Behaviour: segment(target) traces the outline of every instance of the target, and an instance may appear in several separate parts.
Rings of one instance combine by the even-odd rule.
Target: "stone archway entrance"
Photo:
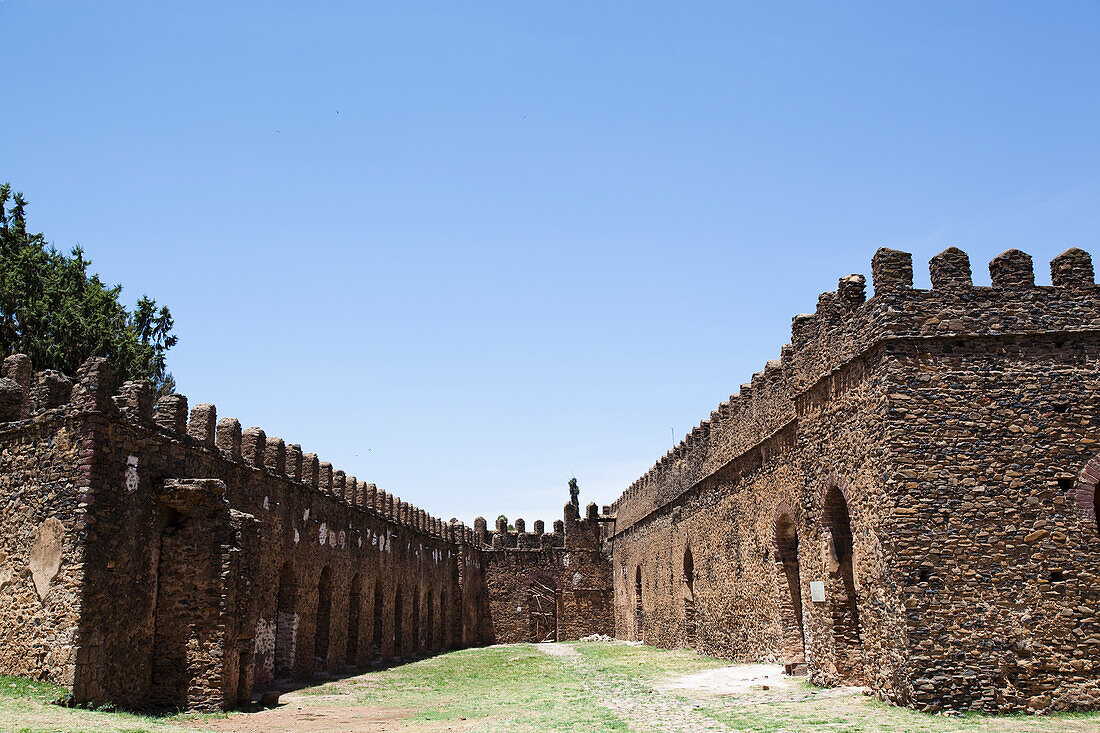
[[[316,620],[314,640],[314,670],[319,671],[327,670],[330,637],[332,597],[332,573],[330,568],[326,566],[322,571],[318,585]]]
[[[353,577],[349,594],[348,611],[347,616],[348,626],[346,638],[345,664],[351,666],[358,666],[360,653],[359,635],[361,610],[361,590],[362,582],[360,574],[356,573]]]
[[[853,539],[847,500],[838,486],[833,485],[826,494],[824,505],[825,535],[829,550],[827,585],[827,598],[835,652],[834,663],[840,676],[846,680],[859,681],[862,676],[862,645],[854,573]]]
[[[697,628],[694,589],[694,562],[690,547],[685,550],[683,562],[683,605],[684,627],[684,643],[686,647],[694,649],[696,645],[696,632]]]
[[[805,674],[806,665],[801,584],[798,557],[798,536],[793,517],[789,510],[782,510],[775,522],[775,561],[781,634],[781,659],[788,674]]]

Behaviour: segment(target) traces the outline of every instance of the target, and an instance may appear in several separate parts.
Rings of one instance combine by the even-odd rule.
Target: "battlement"
[[[974,286],[968,254],[952,246],[929,260],[931,289],[914,289],[912,254],[881,247],[871,259],[873,297],[867,298],[865,277],[856,273],[839,279],[837,289],[820,295],[815,313],[793,316],[790,342],[781,348],[780,354],[695,427],[625,491],[612,505],[618,532],[676,497],[730,462],[751,454],[772,455],[782,447],[783,428],[814,402],[805,397],[818,391],[829,377],[882,342],[899,339],[946,339],[1019,336],[1100,329],[1100,290],[1096,286],[1091,255],[1072,247],[1050,261],[1052,286],[1036,286],[1031,256],[1018,250],[1008,250],[989,262],[991,286]]]
[[[0,368],[0,430],[60,416],[67,411],[106,413],[141,429],[153,431],[198,449],[218,454],[222,459],[252,468],[340,502],[352,508],[445,541],[459,543],[473,539],[461,524],[457,528],[417,507],[395,498],[372,483],[363,482],[309,453],[303,453],[301,446],[267,434],[261,427],[243,429],[236,418],[218,418],[215,405],[201,402],[188,411],[188,397],[173,393],[156,400],[152,384],[143,380],[127,381],[115,390],[114,370],[104,358],[88,358],[74,379],[52,370],[35,372],[30,359],[21,353],[5,357]]]
[[[563,548],[585,542],[598,541],[601,523],[609,521],[610,507],[604,507],[603,516],[594,502],[587,505],[584,518],[580,517],[577,508],[570,501],[563,507],[563,519],[553,522],[552,531],[546,532],[544,520],[534,520],[531,533],[527,531],[525,518],[518,518],[510,525],[508,519],[502,515],[498,516],[493,531],[489,530],[487,520],[483,517],[477,517],[470,535],[473,545],[487,551],[516,550],[535,550],[555,548]]]

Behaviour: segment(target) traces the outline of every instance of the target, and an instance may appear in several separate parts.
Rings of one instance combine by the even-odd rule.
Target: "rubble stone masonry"
[[[244,702],[277,678],[321,676],[385,660],[406,659],[464,646],[528,639],[529,615],[555,619],[554,640],[611,630],[610,565],[600,551],[600,523],[568,512],[542,549],[528,549],[525,541],[507,546],[458,522],[439,519],[256,428],[242,429],[237,419],[217,418],[215,406],[201,403],[188,412],[186,397],[172,394],[154,403],[150,384],[131,381],[114,390],[112,369],[103,359],[88,359],[74,381],[50,372],[35,374],[25,355],[5,359],[0,384],[0,658],[0,672],[50,680],[70,686],[75,703],[149,710],[223,710]],[[536,611],[511,603],[548,569],[557,580]]]
[[[0,671],[68,684],[77,703],[155,710],[226,709],[247,700],[279,677],[305,678],[477,644],[574,639],[601,632],[669,647],[686,647],[733,660],[779,662],[821,684],[862,683],[887,700],[925,710],[1037,711],[1100,708],[1100,549],[1096,487],[1100,480],[1100,298],[1089,254],[1072,248],[1051,262],[1052,286],[1036,286],[1030,256],[1011,249],[990,263],[991,287],[974,287],[967,255],[952,247],[930,261],[931,290],[914,289],[911,255],[882,248],[872,260],[874,296],[867,299],[863,275],[844,276],[813,313],[794,317],[790,344],[609,506],[567,507],[549,531],[542,521],[446,522],[279,439],[173,394],[156,401],[147,382],[115,384],[109,363],[90,358],[74,377],[35,371],[25,355],[7,356],[0,377]]]
[[[885,699],[930,711],[943,708],[1017,711],[1100,708],[1100,560],[1095,487],[1100,475],[1097,422],[1100,408],[1100,298],[1088,253],[1072,248],[1051,262],[1053,286],[1035,286],[1030,256],[1012,249],[990,263],[991,287],[973,287],[967,254],[952,247],[930,261],[931,290],[913,289],[911,255],[882,248],[872,260],[875,297],[865,299],[863,276],[841,278],[837,291],[821,295],[816,313],[794,317],[791,344],[616,500],[603,542],[613,560],[615,625],[618,636],[745,661],[778,661],[822,684],[864,683]]]

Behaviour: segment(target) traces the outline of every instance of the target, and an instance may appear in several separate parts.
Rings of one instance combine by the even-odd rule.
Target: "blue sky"
[[[128,301],[145,292],[172,308],[180,341],[169,358],[181,392],[293,443],[442,517],[559,518],[569,476],[579,477],[583,500],[606,504],[787,343],[791,320],[849,272],[869,273],[870,256],[881,245],[913,251],[919,284],[928,284],[926,260],[950,244],[969,251],[977,283],[988,283],[987,261],[1012,246],[1033,254],[1039,283],[1049,283],[1048,259],[1073,245],[1100,253],[1100,5],[1090,2],[680,3],[48,2],[1,0],[0,21],[4,103],[0,119],[0,175],[29,197],[31,224],[62,249],[82,244],[105,280],[123,283]]]

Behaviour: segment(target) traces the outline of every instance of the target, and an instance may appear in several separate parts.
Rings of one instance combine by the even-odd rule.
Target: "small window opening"
[[[1057,481],[1059,490],[1063,493],[1068,493],[1075,489],[1075,480],[1072,478],[1059,478]]]
[[[1055,413],[1064,413],[1068,412],[1069,408],[1069,403],[1055,403],[1052,408]]]
[[[1051,570],[1049,574],[1049,580],[1052,582],[1063,582],[1065,579],[1064,572],[1061,570]]]

